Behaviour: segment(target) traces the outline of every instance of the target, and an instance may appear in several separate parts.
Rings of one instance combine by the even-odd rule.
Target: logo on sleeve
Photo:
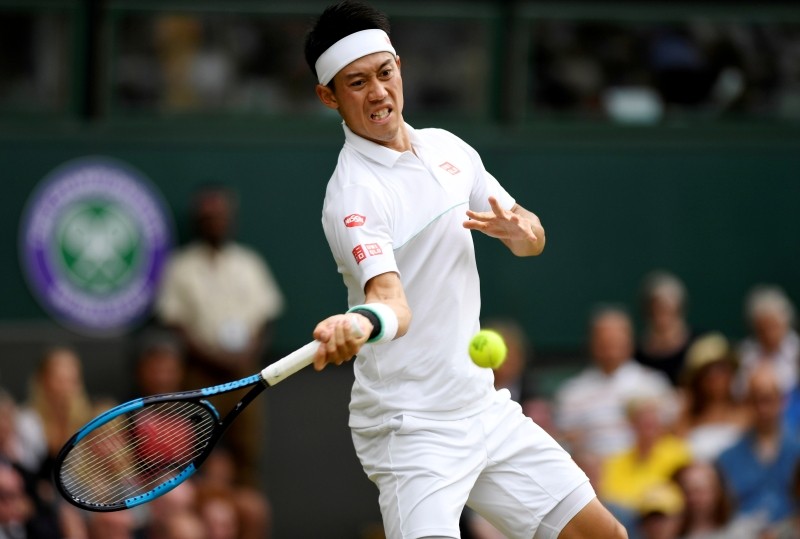
[[[354,257],[357,264],[360,264],[367,256],[362,245],[358,244],[352,251]]]
[[[349,228],[361,226],[365,224],[366,217],[362,215],[356,213],[349,215],[344,218],[344,222],[345,226]]]
[[[438,166],[441,168],[452,175],[455,175],[460,173],[460,169],[454,165],[446,161],[442,163]]]
[[[380,245],[376,243],[369,243],[364,245],[369,255],[370,256],[374,256],[383,254]]]

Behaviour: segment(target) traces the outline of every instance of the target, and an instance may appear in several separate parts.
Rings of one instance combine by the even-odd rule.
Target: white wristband
[[[380,330],[378,334],[367,341],[368,343],[377,344],[388,342],[394,339],[397,334],[399,323],[397,316],[393,309],[388,305],[381,303],[370,303],[357,305],[349,309],[348,313],[360,310],[368,310],[378,318],[380,325]]]

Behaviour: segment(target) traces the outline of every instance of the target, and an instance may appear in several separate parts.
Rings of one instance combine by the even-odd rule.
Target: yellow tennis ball
[[[478,332],[471,340],[469,346],[469,354],[473,362],[480,367],[487,368],[496,369],[505,361],[507,353],[507,347],[502,336],[498,332],[489,329],[485,329]]]

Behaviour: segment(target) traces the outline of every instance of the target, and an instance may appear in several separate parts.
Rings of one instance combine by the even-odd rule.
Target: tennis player
[[[627,537],[625,530],[597,500],[586,476],[552,438],[525,416],[506,390],[494,391],[492,371],[474,366],[468,355],[468,341],[479,329],[480,300],[479,283],[471,229],[501,240],[515,256],[539,256],[545,245],[545,233],[537,216],[519,205],[484,167],[477,152],[453,134],[439,129],[415,129],[404,122],[401,62],[389,38],[387,17],[370,7],[350,0],[325,9],[306,38],[305,56],[318,82],[316,93],[323,104],[342,115],[345,141],[325,195],[322,221],[327,240],[348,292],[349,311],[320,321],[313,333],[321,343],[315,359],[315,369],[344,362],[356,355],[349,421],[356,452],[368,477],[376,484],[387,538],[459,538],[459,514],[467,504],[510,538],[614,539]],[[358,323],[366,336],[357,339],[350,332],[350,323]]]

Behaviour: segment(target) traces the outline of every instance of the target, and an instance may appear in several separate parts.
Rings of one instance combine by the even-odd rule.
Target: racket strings
[[[216,422],[213,412],[198,403],[187,401],[155,403],[117,417],[88,434],[75,445],[64,460],[60,474],[62,485],[70,495],[88,504],[100,506],[119,504],[130,498],[144,494],[175,477],[200,455],[212,436]]]

